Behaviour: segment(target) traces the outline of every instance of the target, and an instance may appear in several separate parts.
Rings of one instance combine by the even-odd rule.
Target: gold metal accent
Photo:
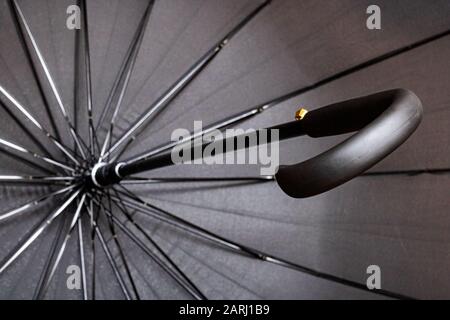
[[[308,112],[309,111],[303,108],[302,108],[298,110],[297,110],[295,114],[295,119],[298,120],[302,120]]]

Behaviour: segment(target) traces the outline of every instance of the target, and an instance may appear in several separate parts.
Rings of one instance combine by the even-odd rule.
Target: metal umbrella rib
[[[48,270],[48,275],[44,278],[45,280],[42,284],[40,288],[36,292],[36,298],[42,298],[45,294],[49,287],[53,277],[64,253],[68,242],[71,237],[74,230],[79,220],[80,214],[83,207],[85,203],[86,194],[83,194],[78,202],[77,208],[74,214],[71,222],[57,253],[54,261],[52,265]]]
[[[111,149],[112,137],[117,116],[118,116],[120,107],[129,83],[140,48],[145,32],[154,4],[154,0],[150,0],[138,29],[137,33],[124,62],[123,66],[120,71],[116,82],[111,93],[110,98],[104,108],[98,124],[101,124],[105,116],[112,107],[113,107],[113,112],[100,154],[98,162],[102,161],[108,149]],[[119,95],[114,107],[112,106],[112,97]]]
[[[90,207],[87,207],[87,211],[93,222],[94,231],[96,235],[100,241],[101,246],[106,256],[108,261],[114,272],[114,274],[126,299],[129,300],[131,299],[131,295],[119,270],[117,263],[114,259],[110,250],[105,240],[103,233],[100,229],[97,222],[94,220],[93,211],[91,211]]]
[[[80,259],[82,287],[83,297],[84,300],[88,300],[87,286],[86,271],[85,251],[83,238],[83,234],[82,219],[78,219],[77,224],[77,228],[78,242]]]
[[[49,199],[61,194],[65,194],[76,187],[72,185],[71,186],[49,193],[48,194],[31,201],[24,204],[19,207],[0,214],[0,222],[4,220],[12,217],[19,214],[20,213],[40,204]]]
[[[124,152],[131,142],[134,141],[139,133],[134,134],[139,129],[146,124],[150,117],[161,109],[166,107],[199,73],[203,70],[230,41],[235,35],[240,30],[248,23],[265,7],[271,2],[269,1],[265,1],[255,9],[241,21],[224,37],[199,60],[193,65],[189,69],[184,75],[180,78],[139,118],[112,146],[105,154],[107,156],[116,151],[119,146],[128,141],[128,143],[122,148],[122,152]],[[114,158],[115,159],[120,156],[120,153]]]
[[[4,139],[0,138],[0,145],[5,146],[16,151],[30,155],[35,158],[68,171],[74,172],[76,170],[74,169],[68,165],[33,152],[17,144],[11,142]]]
[[[89,131],[89,149],[91,158],[95,157],[95,148],[98,144],[95,129],[93,124],[92,105],[92,93],[91,70],[91,64],[90,51],[88,21],[86,5],[86,0],[81,0],[80,7],[83,13],[84,12],[86,13],[82,15],[83,28],[82,29],[83,33],[84,55],[85,75],[87,96],[86,111],[87,111]]]
[[[48,132],[28,111],[26,108],[25,108],[10,94],[0,85],[0,93],[10,101],[14,106],[17,109],[47,137],[61,151],[73,162],[77,165],[80,165],[80,163],[74,156],[74,152],[63,144],[55,137]]]
[[[23,13],[18,4],[16,0],[10,0],[11,5],[17,13],[17,16],[24,27],[26,35],[30,41],[35,54],[37,57],[41,67],[51,88],[53,94],[57,102],[57,104],[67,124],[70,133],[75,143],[83,158],[87,158],[82,145],[82,141],[77,134],[64,106],[62,100],[55,83],[52,77],[45,61],[28,24]]]
[[[110,209],[108,214],[119,227],[143,250],[176,281],[183,286],[187,292],[197,299],[208,299],[176,264],[152,238],[133,218],[125,206],[121,203],[116,202],[115,205],[127,218],[140,232],[165,259],[168,263],[168,265],[154,254],[137,238],[131,232],[126,226],[113,216]],[[176,273],[172,272],[172,267]]]
[[[366,285],[322,272],[290,262],[278,258],[249,247],[233,242],[183,219],[178,216],[149,203],[144,201],[132,193],[125,189],[127,192],[125,193],[117,191],[128,199],[122,199],[122,202],[129,207],[145,214],[195,235],[241,253],[255,258],[259,260],[272,263],[293,269],[316,277],[321,278],[348,286],[392,298],[409,300],[413,298],[407,296],[386,290],[381,290],[371,291]],[[119,199],[113,197],[113,200],[119,202]]]
[[[31,236],[26,239],[22,241],[18,248],[12,252],[6,260],[0,264],[0,275],[33,243],[52,222],[73,202],[81,191],[80,189],[71,194],[71,196],[56,210],[47,216],[46,220],[39,225],[31,235]]]

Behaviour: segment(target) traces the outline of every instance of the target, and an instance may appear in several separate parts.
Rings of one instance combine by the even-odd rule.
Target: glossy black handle
[[[395,89],[330,105],[310,112],[301,120],[302,130],[311,137],[321,137],[342,134],[357,131],[354,135],[325,152],[313,158],[297,164],[280,166],[276,176],[277,183],[284,192],[293,198],[303,198],[313,196],[325,192],[342,184],[361,174],[388,155],[403,143],[417,128],[422,118],[422,104],[416,95],[410,91],[402,89]]]

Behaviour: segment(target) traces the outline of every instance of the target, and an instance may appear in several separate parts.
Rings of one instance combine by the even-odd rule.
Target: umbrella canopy
[[[77,299],[168,299],[441,298],[449,297],[449,283],[445,281],[448,262],[448,184],[449,140],[448,75],[450,46],[449,1],[380,1],[382,30],[369,30],[366,25],[368,1],[295,1],[127,0],[79,0],[76,5],[70,0],[0,0],[0,190],[0,298]],[[423,125],[403,146],[362,176],[324,194],[305,199],[294,199],[285,194],[271,177],[261,177],[259,165],[177,165],[146,171],[107,188],[97,188],[90,177],[96,163],[124,163],[169,149],[172,131],[182,127],[192,132],[195,120],[207,127],[264,128],[292,121],[300,105],[311,111],[336,102],[400,87],[414,90],[424,105]],[[320,139],[300,137],[280,142],[280,164],[294,164],[313,157],[345,139],[347,135]],[[381,289],[374,291],[367,289],[368,267],[375,265],[381,269]],[[80,29],[68,28],[68,21],[80,8]]]

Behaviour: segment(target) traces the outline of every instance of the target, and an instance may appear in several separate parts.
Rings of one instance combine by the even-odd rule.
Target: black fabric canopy
[[[446,279],[449,254],[449,198],[450,112],[449,104],[450,4],[447,0],[378,1],[382,14],[382,30],[368,30],[366,25],[368,1],[333,1],[179,0],[98,0],[77,1],[82,17],[80,30],[69,30],[66,25],[71,0],[0,0],[0,299],[196,299],[320,299],[449,298],[450,284]],[[193,129],[194,120],[210,125],[268,103],[271,107],[232,126],[243,128],[264,128],[293,120],[300,105],[312,110],[336,102],[400,87],[414,91],[423,102],[424,114],[421,126],[404,145],[362,176],[324,194],[302,200],[288,197],[273,180],[259,179],[258,165],[177,165],[141,173],[140,178],[218,178],[214,181],[166,182],[131,184],[86,196],[72,180],[72,166],[93,148],[97,159],[104,141],[111,132],[111,148],[134,124],[156,106],[154,111],[116,159],[123,162],[170,142],[171,133],[178,128]],[[280,143],[280,163],[293,164],[313,157],[348,137],[340,136],[320,139],[294,138]],[[161,104],[161,99],[214,48],[220,47],[167,103]],[[372,292],[366,289],[367,266],[379,265],[382,272],[382,291]],[[68,266],[80,266],[83,276],[81,290],[67,289]],[[197,228],[206,230],[218,238],[209,238]],[[65,179],[49,181],[56,173]]]

